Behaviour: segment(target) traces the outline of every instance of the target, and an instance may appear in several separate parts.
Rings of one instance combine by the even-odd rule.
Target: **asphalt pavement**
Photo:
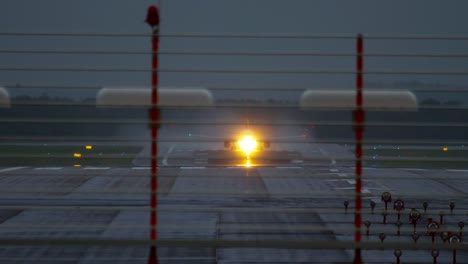
[[[159,263],[352,263],[354,252],[352,248],[338,248],[333,245],[354,240],[354,213],[355,183],[353,155],[347,148],[334,144],[319,144],[307,142],[272,144],[271,148],[253,156],[248,163],[241,157],[223,149],[222,143],[196,143],[164,142],[159,145],[158,239],[185,241],[178,246],[162,246],[157,249]],[[5,240],[34,239],[29,245],[1,245],[0,250],[0,263],[147,263],[149,247],[130,242],[148,239],[149,221],[149,151],[146,147],[130,167],[0,167],[0,237]],[[426,234],[428,218],[440,221],[440,212],[444,210],[444,222],[438,230],[459,231],[458,222],[467,222],[468,202],[468,170],[409,168],[366,168],[363,173],[363,221],[371,221],[368,236],[363,225],[362,240],[382,247],[382,249],[363,250],[364,263],[396,263],[393,245],[399,243],[413,244],[413,231],[420,235],[418,243],[431,244],[431,236]],[[401,263],[432,263],[431,249],[417,250],[402,248]],[[398,216],[393,204],[396,199],[404,200],[405,207],[401,212],[400,235],[395,224]],[[420,211],[421,217],[415,230],[408,217],[411,207]],[[384,203],[380,200],[383,192],[391,192],[393,200],[389,203],[384,224]],[[451,263],[453,250],[440,250],[439,263]],[[468,263],[468,251],[457,250],[457,263]],[[105,240],[128,241],[122,245],[99,245],[92,242]],[[216,241],[246,242],[232,245],[215,245]],[[437,234],[433,247],[444,244]],[[64,241],[63,245],[48,244],[47,240]],[[81,239],[92,241],[88,243],[67,243]],[[423,201],[428,201],[427,212],[423,210]],[[378,237],[382,232],[386,235],[382,243]],[[451,201],[455,206],[453,212],[449,211]],[[370,202],[375,202],[375,210],[370,209]],[[347,211],[344,206],[346,200],[349,204]]]

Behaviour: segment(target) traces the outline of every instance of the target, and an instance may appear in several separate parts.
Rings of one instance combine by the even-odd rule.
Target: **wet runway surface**
[[[354,197],[355,183],[353,162],[340,160],[353,158],[353,154],[338,145],[330,144],[279,144],[251,159],[250,163],[223,150],[220,144],[166,144],[160,144],[159,174],[158,239],[189,241],[194,247],[183,245],[179,247],[162,246],[158,250],[159,263],[352,263],[354,249],[317,249],[331,247],[332,243],[354,241]],[[26,246],[0,246],[0,263],[146,263],[149,247],[128,240],[140,241],[148,238],[149,222],[149,160],[145,155],[146,151],[130,167],[0,167],[0,237],[4,239],[35,239],[42,241]],[[370,221],[369,236],[363,226],[363,242],[373,242],[380,246],[379,233],[386,233],[384,243],[413,243],[413,226],[407,217],[412,207],[423,213],[421,220],[416,227],[416,232],[421,236],[417,243],[431,243],[431,237],[426,234],[427,217],[439,222],[440,212],[444,211],[444,222],[439,230],[459,231],[459,221],[467,222],[468,202],[468,171],[443,169],[437,170],[402,168],[365,168],[363,181],[363,221]],[[364,263],[395,263],[393,247],[383,250],[363,250]],[[74,245],[47,245],[42,243],[46,240],[89,239],[96,241],[109,239],[127,241],[124,245],[114,246],[85,243]],[[430,250],[411,250],[403,248],[402,263],[430,263],[432,259]],[[396,224],[398,216],[392,205],[396,199],[403,199],[405,207],[401,214],[402,227],[398,236]],[[385,191],[393,195],[384,224],[383,220],[384,204],[379,197]],[[209,242],[222,241],[246,242],[229,246],[204,246],[193,241]],[[440,251],[439,263],[451,263],[452,250]],[[457,254],[459,263],[468,263],[468,252],[459,250]],[[425,200],[430,203],[425,214],[422,205]],[[455,207],[451,214],[449,203],[454,201]],[[266,242],[284,243],[268,247]],[[434,245],[443,244],[438,235]],[[370,205],[371,200],[377,204],[372,212]],[[343,206],[345,201],[349,202],[348,211]]]

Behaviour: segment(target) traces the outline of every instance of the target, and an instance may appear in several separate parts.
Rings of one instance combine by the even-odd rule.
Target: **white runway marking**
[[[170,154],[171,154],[175,147],[175,145],[171,146],[164,156],[162,162],[162,163],[164,166],[168,166],[168,158]]]
[[[135,170],[149,170],[152,168],[150,167],[133,167],[130,169]]]
[[[291,160],[291,163],[295,164],[299,164],[305,162],[302,160]]]
[[[10,168],[0,169],[0,173],[5,172],[11,171],[23,169],[28,167],[12,167]]]
[[[468,172],[468,170],[458,169],[447,169],[444,171],[451,172]]]
[[[334,188],[332,189],[339,190],[353,190],[356,188],[354,187],[336,187],[338,188]],[[361,193],[369,194],[372,192],[367,188],[362,188],[361,191]]]
[[[111,168],[109,167],[86,167],[82,169],[86,170],[107,170]]]
[[[330,158],[331,160],[331,165],[336,165],[337,162],[336,161],[334,158],[335,157],[331,157],[328,152],[321,148],[318,148],[319,150],[322,154],[323,155]]]
[[[180,169],[206,169],[206,167],[180,167]]]
[[[330,172],[338,172],[340,170],[336,169],[329,169]]]
[[[427,171],[427,169],[415,168],[399,168],[400,170],[415,171]]]
[[[355,185],[356,183],[356,181],[354,180],[347,180],[348,183],[352,185]]]
[[[285,166],[283,167],[276,167],[276,169],[303,169],[303,167],[295,166],[291,166],[287,167],[289,166]]]
[[[40,168],[35,168],[35,170],[60,170],[64,168],[62,167],[38,167]]]

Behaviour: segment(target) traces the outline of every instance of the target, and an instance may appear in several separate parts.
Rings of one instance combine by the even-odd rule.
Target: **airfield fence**
[[[205,213],[241,212],[246,214],[259,213],[320,214],[323,220],[287,227],[287,231],[320,233],[330,231],[331,227],[321,223],[333,218],[333,239],[252,239],[193,239],[191,234],[180,239],[158,238],[155,242],[141,237],[111,239],[100,237],[96,230],[131,230],[145,233],[149,226],[145,224],[108,225],[111,220],[98,223],[57,221],[33,223],[23,220],[15,223],[14,218],[33,212],[70,211],[107,212],[106,217],[118,210],[127,210],[144,216],[150,209],[137,195],[151,195],[146,182],[131,183],[137,179],[149,179],[147,165],[134,175],[117,175],[131,178],[116,184],[124,186],[85,189],[78,191],[83,197],[116,199],[127,196],[128,201],[112,206],[86,204],[68,205],[55,202],[48,204],[46,200],[57,196],[74,198],[73,192],[94,178],[110,178],[105,172],[115,166],[120,170],[138,167],[128,160],[157,160],[162,168],[157,177],[162,181],[174,181],[177,176],[173,169],[225,168],[223,164],[206,164],[194,166],[192,157],[177,165],[160,164],[168,156],[164,152],[153,158],[148,151],[125,153],[131,151],[127,146],[142,146],[149,142],[147,107],[96,109],[94,98],[72,99],[82,93],[98,92],[104,82],[114,79],[146,79],[154,71],[149,66],[149,57],[156,54],[164,58],[157,71],[163,79],[178,81],[167,74],[186,74],[178,78],[195,79],[194,86],[200,86],[201,81],[192,75],[200,74],[215,81],[204,86],[217,95],[226,92],[247,97],[234,100],[218,100],[213,108],[159,106],[163,118],[158,124],[163,132],[158,142],[182,144],[207,143],[222,143],[219,139],[187,135],[186,131],[203,131],[212,126],[225,132],[244,125],[246,116],[252,115],[256,121],[252,127],[285,131],[291,126],[305,131],[311,147],[320,144],[335,144],[354,152],[352,110],[336,110],[335,106],[315,108],[312,113],[301,111],[298,102],[302,91],[315,88],[312,75],[322,80],[343,78],[346,84],[336,88],[355,90],[354,76],[374,77],[371,87],[364,84],[364,90],[411,90],[419,97],[433,97],[425,103],[420,98],[419,113],[367,113],[363,143],[365,155],[360,159],[364,164],[363,180],[381,180],[380,176],[368,173],[370,169],[385,168],[385,178],[397,181],[409,180],[407,175],[393,174],[387,170],[400,171],[403,166],[413,170],[439,169],[425,178],[413,173],[410,179],[423,186],[428,179],[444,185],[447,171],[459,171],[450,181],[458,183],[461,189],[468,189],[468,181],[464,173],[468,159],[463,149],[468,145],[466,115],[467,105],[463,98],[468,91],[463,85],[432,84],[435,75],[447,82],[466,83],[468,50],[464,49],[468,36],[410,35],[363,35],[366,50],[361,55],[354,52],[356,35],[178,34],[160,34],[159,38],[184,47],[175,49],[164,48],[156,53],[149,51],[145,44],[152,34],[41,32],[0,32],[0,38],[21,44],[22,49],[0,44],[0,75],[4,86],[11,95],[11,108],[0,110],[2,160],[0,192],[7,197],[30,200],[47,198],[44,203],[2,202],[1,243],[0,261],[32,261],[26,257],[1,256],[13,247],[72,246],[136,246],[228,248],[339,249],[352,250],[358,248],[378,256],[366,263],[376,263],[379,257],[395,255],[401,249],[406,263],[419,263],[433,261],[431,254],[443,254],[438,258],[451,259],[452,250],[467,251],[465,243],[447,243],[438,237],[436,242],[411,240],[416,229],[407,220],[396,236],[396,226],[381,224],[381,216],[366,203],[361,211],[364,219],[374,219],[374,226],[366,241],[356,243],[351,240],[357,231],[364,236],[368,228],[352,226],[353,198],[359,197],[382,206],[380,193],[368,195],[345,190],[333,193],[327,191],[247,193],[242,190],[232,191],[214,190],[202,194],[196,190],[177,192],[175,196],[196,198],[209,203],[213,197],[213,206],[182,208],[184,212]],[[467,193],[461,190],[446,194],[412,192],[406,190],[395,190],[395,194],[422,213],[423,201],[436,200],[424,218],[447,219],[443,229],[463,238],[461,223],[467,220]],[[310,207],[310,200],[296,208],[222,207],[215,202],[218,197],[263,199],[262,203],[269,204],[267,195],[306,199],[330,199],[337,207]],[[337,165],[353,170],[356,156],[333,157],[334,164],[328,165],[329,156],[314,157],[311,164],[293,165],[308,169],[318,166],[329,166],[332,171]],[[234,232],[283,232],[285,227],[240,223],[219,225],[223,230]],[[157,228],[158,232],[179,231],[190,233],[213,229],[205,224],[182,225],[165,223]],[[86,160],[71,156],[71,152],[86,142],[109,147],[104,154],[99,152],[85,154]],[[295,93],[298,99],[274,100],[249,98],[254,92],[271,93]],[[255,85],[223,85],[222,78],[233,79],[227,75],[265,80]],[[147,49],[133,50],[112,48],[118,39],[136,43]],[[287,179],[290,175],[279,168],[278,163],[263,166],[280,172],[261,177]],[[457,47],[454,52],[432,51],[440,41]],[[330,179],[330,174],[316,174],[312,170],[295,178]],[[271,144],[304,144],[304,139],[272,139]],[[304,49],[297,51],[292,40],[320,46],[315,50]],[[67,236],[60,232],[68,229],[94,233],[90,236]],[[402,76],[426,80],[395,85],[391,83]],[[88,49],[77,47],[74,42],[84,40],[92,46],[107,46],[111,48]],[[55,178],[77,185],[55,184],[42,186],[35,178],[53,182]],[[355,56],[363,56],[365,64],[363,72],[354,69]],[[291,80],[306,75],[299,84],[283,85],[289,81],[271,82],[270,78]],[[45,41],[49,48],[37,48],[24,38]],[[64,174],[49,174],[52,168],[77,167]],[[265,51],[265,40],[287,42]],[[157,208],[159,213],[180,212],[177,206]],[[394,209],[383,210],[384,221],[399,214]],[[426,219],[417,223],[418,235],[424,235]],[[329,51],[329,43],[345,42],[337,51]],[[408,60],[425,59],[416,66],[404,67]],[[100,257],[97,253],[93,261],[112,261],[118,257]],[[171,55],[179,63],[194,64],[186,67],[171,65]],[[250,67],[255,62],[267,58],[266,66]],[[49,235],[34,237],[38,229],[49,230]],[[18,175],[16,169],[30,166],[37,167]],[[155,192],[163,197],[170,194],[170,187]],[[446,103],[436,99],[453,93],[458,99],[443,99]],[[228,46],[227,50],[211,48],[212,42],[220,41],[217,46]],[[58,95],[40,95],[35,91],[56,91]],[[195,48],[188,48],[180,43],[193,40]],[[389,41],[402,50],[388,51]],[[448,213],[449,201],[457,203],[452,213]],[[279,67],[267,67],[273,60],[279,60]],[[228,57],[236,66],[224,67]],[[15,177],[22,177],[25,184],[15,183]],[[387,234],[387,241],[377,239],[380,234]],[[105,62],[110,56],[118,56],[110,64]],[[57,261],[74,260],[55,255]],[[87,75],[92,75],[91,82],[82,82]],[[124,205],[136,199],[138,206]],[[389,151],[382,158],[374,153]],[[62,145],[68,146],[60,150],[49,149]],[[245,175],[229,176],[234,179],[243,179]],[[403,156],[404,149],[415,154]],[[407,208],[401,219],[409,218]],[[131,66],[120,67],[128,59]],[[199,66],[204,59],[210,66]],[[78,60],[78,65],[63,63]],[[418,259],[411,258],[409,252],[414,252]],[[418,51],[420,44],[428,51]],[[22,230],[26,236],[11,231]],[[250,48],[237,50],[236,45]],[[388,62],[390,69],[380,67]],[[223,57],[220,61],[210,59],[214,57]],[[432,63],[438,59],[446,64]],[[439,155],[453,151],[454,155]],[[46,74],[47,82],[39,77]],[[86,167],[94,173],[85,173]],[[115,131],[132,131],[126,134]],[[108,167],[105,161],[113,161]],[[378,81],[382,75],[385,82]]]

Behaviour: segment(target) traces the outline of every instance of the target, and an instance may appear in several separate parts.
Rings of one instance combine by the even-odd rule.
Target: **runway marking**
[[[319,151],[323,154],[322,155],[329,157],[331,160],[331,165],[335,165],[337,163],[334,157],[331,157],[328,152],[323,149],[319,147],[319,149],[318,147]]]
[[[303,167],[295,166],[285,166],[281,167],[276,167],[276,169],[303,169]]]
[[[302,163],[305,161],[301,160],[291,160],[291,163],[296,164]]]
[[[347,180],[348,183],[352,185],[355,185],[356,183],[356,181],[354,180]]]
[[[12,167],[10,168],[0,169],[0,173],[5,172],[11,171],[23,169],[28,167]]]
[[[206,167],[180,167],[180,169],[206,169]]]
[[[337,187],[332,189],[339,190],[353,190],[356,188],[354,187]],[[367,188],[363,188],[361,192],[364,193],[369,194],[373,193]]]
[[[451,172],[468,172],[468,170],[458,169],[447,169],[444,171]]]
[[[164,166],[168,166],[168,158],[170,154],[171,154],[175,147],[175,145],[172,145],[166,153],[163,158],[162,163]]]
[[[329,169],[330,172],[338,172],[340,170],[336,169]]]
[[[86,170],[107,170],[111,168],[109,167],[86,167],[82,169]]]
[[[133,167],[130,169],[135,170],[149,170],[152,168],[150,167]]]
[[[397,168],[401,170],[414,171],[427,171],[427,169],[415,168]]]
[[[33,169],[35,170],[60,170],[64,168],[62,167],[39,167],[37,168]]]

